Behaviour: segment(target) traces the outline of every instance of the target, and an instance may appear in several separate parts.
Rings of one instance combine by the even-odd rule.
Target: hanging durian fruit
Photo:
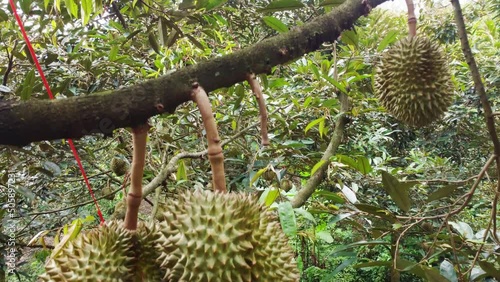
[[[129,163],[126,161],[120,158],[116,157],[114,157],[111,162],[111,169],[117,176],[121,176],[127,173],[129,169]]]
[[[159,257],[157,241],[161,235],[155,229],[141,224],[137,234],[124,228],[122,222],[112,221],[108,224],[92,230],[87,233],[81,233],[75,240],[71,241],[53,258],[48,261],[45,267],[46,273],[40,276],[41,280],[54,282],[65,281],[83,282],[88,281],[161,281],[160,277],[164,275],[155,259]],[[154,264],[151,267],[145,264]],[[137,278],[140,274],[143,278]]]
[[[437,45],[427,38],[422,36],[410,36],[397,43],[387,52],[383,54],[375,75],[375,89],[381,104],[386,108],[388,112],[401,121],[410,125],[419,127],[427,125],[436,120],[445,112],[451,103],[453,92],[453,86],[445,58]]]
[[[193,193],[185,193],[180,195],[178,201],[170,200],[165,206],[166,210],[160,223],[160,229],[164,236],[163,241],[162,267],[167,269],[165,281],[299,281],[299,276],[293,253],[288,243],[287,239],[274,215],[263,206],[257,203],[257,199],[251,195],[231,193],[221,193],[206,191],[197,191]]]

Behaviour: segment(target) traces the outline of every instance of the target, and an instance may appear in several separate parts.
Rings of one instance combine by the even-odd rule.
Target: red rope
[[[36,67],[39,73],[43,83],[47,91],[48,95],[50,99],[54,99],[54,98],[47,80],[37,58],[31,43],[28,37],[25,29],[21,19],[17,12],[15,4],[13,0],[10,0],[10,5],[12,9],[13,13],[20,28],[24,39],[32,57]],[[89,181],[83,166],[77,150],[74,144],[72,139],[68,139],[68,142],[83,177],[88,190],[93,200],[97,210],[100,220],[101,224],[104,224],[105,221],[96,198],[92,189]]]

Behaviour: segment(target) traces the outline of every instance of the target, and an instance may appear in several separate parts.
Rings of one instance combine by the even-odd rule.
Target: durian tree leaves
[[[273,1],[266,6],[265,8],[259,9],[256,11],[263,13],[271,13],[275,12],[291,10],[303,8],[305,6],[304,5],[301,1],[297,0],[276,0],[278,1]]]
[[[387,35],[382,39],[377,48],[377,51],[380,52],[384,50],[387,46],[397,40],[398,32],[392,30],[390,31],[389,31]]]
[[[400,209],[406,212],[410,210],[411,206],[411,202],[409,196],[409,189],[417,183],[413,183],[415,182],[409,183],[401,183],[396,177],[385,171],[381,171],[383,187],[393,200]]]
[[[355,158],[352,158],[348,156],[344,155],[337,155],[336,157],[338,161],[339,162],[349,166],[350,167],[358,171],[364,175],[366,175],[372,172],[373,170],[372,166],[370,164],[369,159],[363,156],[359,156]]]
[[[278,205],[278,210],[280,223],[284,233],[289,237],[292,237],[297,235],[297,223],[293,207],[289,201],[285,201],[287,202],[283,202]]]
[[[315,197],[321,197],[327,200],[329,200],[336,204],[344,204],[346,200],[336,193],[328,191],[322,190],[318,190],[313,193],[314,198]]]
[[[265,206],[270,207],[275,201],[279,196],[280,194],[279,190],[274,188],[268,188],[270,189],[266,189],[261,195],[259,199],[259,202],[264,204]]]
[[[437,200],[448,196],[452,194],[456,189],[456,188],[460,186],[454,184],[450,184],[443,187],[430,194],[427,199],[427,202],[429,202]]]
[[[500,281],[500,271],[493,263],[481,260],[479,260],[478,263],[482,270],[483,270],[489,275],[493,277],[498,281]]]
[[[285,24],[281,21],[275,17],[271,16],[266,16],[262,18],[264,19],[263,20],[266,25],[279,32],[282,33],[288,32],[289,30],[286,24]]]
[[[359,38],[355,30],[347,30],[341,33],[341,41],[342,41],[347,44],[352,46],[355,50],[356,49],[358,48]]]

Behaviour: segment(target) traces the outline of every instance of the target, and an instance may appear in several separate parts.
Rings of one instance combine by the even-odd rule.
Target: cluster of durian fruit
[[[257,199],[251,195],[240,193],[219,193],[207,191],[181,193],[177,200],[169,199],[159,222],[149,224],[139,223],[137,230],[131,231],[124,228],[122,222],[114,221],[87,233],[83,233],[66,245],[58,255],[48,261],[46,265],[46,273],[39,277],[43,281],[240,281],[299,281],[299,276],[293,252],[274,214],[262,205],[257,203]]]
[[[398,42],[389,50],[383,54],[375,74],[375,90],[381,104],[391,114],[399,120],[409,125],[417,127],[425,126],[440,118],[451,104],[453,95],[453,86],[445,58],[438,45],[425,36],[410,36]]]

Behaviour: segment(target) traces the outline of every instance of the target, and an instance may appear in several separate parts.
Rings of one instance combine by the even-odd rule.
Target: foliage
[[[460,281],[498,275],[498,245],[493,236],[483,237],[492,217],[491,206],[497,180],[495,170],[489,169],[463,210],[447,216],[470,190],[477,175],[491,154],[491,142],[485,128],[482,108],[462,53],[452,10],[428,2],[420,11],[418,30],[439,43],[448,57],[456,92],[454,102],[442,120],[424,128],[409,128],[386,114],[373,96],[372,75],[381,53],[406,35],[406,16],[378,9],[358,21],[354,30],[345,31],[339,40],[288,64],[273,68],[269,75],[259,77],[267,101],[271,146],[262,149],[258,132],[258,107],[246,82],[215,91],[210,96],[222,140],[231,140],[224,147],[226,172],[230,189],[262,193],[265,204],[276,209],[297,253],[304,281],[385,281],[390,276],[395,253],[391,248],[399,237],[398,259],[401,281],[431,280],[428,275]],[[52,90],[58,99],[74,96],[104,95],[105,91],[151,79],[248,46],[263,39],[292,29],[333,8],[322,1],[112,1],[33,1],[19,1],[20,12]],[[16,242],[20,252],[29,252],[26,244],[40,232],[48,231],[34,245],[40,248],[52,238],[64,234],[60,228],[76,219],[92,216],[96,219],[84,225],[83,230],[98,224],[95,210],[65,139],[35,143],[22,148],[0,146],[0,203],[6,203],[8,187],[16,191]],[[152,118],[144,183],[148,183],[164,169],[172,158],[182,152],[200,152],[206,148],[201,120],[193,105],[185,104],[174,113]],[[30,55],[6,3],[0,3],[0,71],[3,77],[0,100],[48,99],[39,77],[33,70]],[[99,204],[107,220],[124,197],[120,189],[125,179],[111,173],[109,161],[114,157],[131,160],[131,138],[127,129],[117,129],[109,139],[95,134],[78,140],[77,146],[96,196],[101,198],[108,183],[116,194],[112,200],[100,199]],[[500,35],[496,0],[472,2],[464,7],[468,33],[492,107],[496,110],[500,102]],[[142,219],[151,220],[152,204],[160,203],[180,190],[210,186],[209,162],[203,157],[180,159],[157,194],[150,194],[141,212]],[[349,121],[342,143],[330,163],[324,180],[304,207],[291,210],[288,202],[323,164],[320,160],[329,143],[340,108],[337,93],[347,92],[350,100]],[[25,272],[39,273],[44,254],[37,254],[21,262]],[[284,179],[293,182],[291,191],[278,190]],[[1,233],[0,244],[5,247],[6,234]],[[270,170],[276,175],[266,179],[265,172]]]

